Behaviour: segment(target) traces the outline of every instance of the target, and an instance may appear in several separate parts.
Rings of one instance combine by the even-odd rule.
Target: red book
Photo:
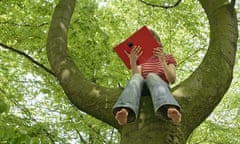
[[[137,62],[138,66],[139,65],[147,61],[153,54],[153,49],[161,46],[159,44],[157,41],[154,37],[150,30],[146,27],[148,26],[144,26],[142,27],[130,36],[125,40],[116,46],[114,47],[114,51],[116,52],[128,69],[131,69],[129,59],[127,55],[126,55],[124,51],[125,51],[128,53],[130,53],[131,49],[135,46],[141,46],[143,52],[141,56],[139,58]]]

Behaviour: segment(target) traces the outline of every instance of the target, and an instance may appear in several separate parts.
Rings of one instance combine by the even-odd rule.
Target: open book
[[[141,56],[139,58],[137,62],[138,66],[139,65],[145,62],[151,57],[153,53],[153,49],[158,47],[160,46],[156,39],[154,37],[150,30],[145,25],[135,32],[125,40],[114,47],[114,51],[116,52],[128,69],[131,69],[129,59],[127,55],[126,55],[124,51],[125,51],[128,53],[130,53],[131,49],[135,46],[141,46],[143,52]]]

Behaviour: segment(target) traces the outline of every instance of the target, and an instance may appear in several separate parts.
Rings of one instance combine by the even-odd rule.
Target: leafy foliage
[[[147,6],[140,1],[114,0],[109,1],[97,0],[82,0],[84,1],[78,2],[72,20],[68,35],[69,52],[73,57],[78,66],[88,79],[100,85],[111,87],[124,87],[131,73],[125,67],[113,51],[113,47],[128,36],[134,31],[144,24],[148,25],[159,32],[166,52],[170,52],[174,54],[178,62],[178,83],[188,77],[197,67],[200,63],[206,51],[208,44],[208,24],[203,11],[198,2],[190,0],[184,1],[174,8],[170,9],[163,9],[156,7]],[[100,144],[104,143],[113,144],[119,142],[119,136],[116,130],[84,113],[77,110],[71,105],[55,78],[50,74],[39,67],[21,55],[13,51],[7,50],[0,46],[0,143],[93,143]],[[47,67],[49,67],[46,55],[46,38],[53,11],[57,1],[51,0],[23,1],[25,0],[0,0],[0,33],[1,37],[0,42],[23,52]],[[237,59],[236,63],[234,79],[231,88],[221,103],[214,112],[193,134],[189,140],[189,143],[239,143],[239,105],[239,62]],[[148,1],[159,5],[172,4],[177,1]],[[237,7],[238,13],[240,8],[238,2]]]

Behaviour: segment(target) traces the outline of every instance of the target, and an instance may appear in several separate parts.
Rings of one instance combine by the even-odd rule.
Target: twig
[[[35,60],[31,57],[25,53],[21,51],[6,45],[2,43],[0,43],[0,48],[4,48],[14,52],[18,54],[23,56],[38,66],[46,71],[50,74],[54,76],[55,78],[55,74],[49,69],[42,64]]]
[[[149,2],[147,2],[143,0],[138,0],[141,2],[149,6],[156,7],[164,8],[165,9],[177,7],[181,2],[183,0],[178,0],[175,4],[167,6],[154,4]]]

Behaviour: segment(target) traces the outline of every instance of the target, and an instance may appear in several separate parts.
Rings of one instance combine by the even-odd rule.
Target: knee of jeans
[[[136,72],[133,76],[133,77],[137,77],[138,78],[143,79],[142,75],[137,73]]]
[[[142,76],[143,75],[138,74],[134,74],[132,77],[132,80],[135,81],[142,83],[144,79]]]
[[[159,76],[155,73],[149,73],[146,78],[148,79],[149,78]]]
[[[149,73],[146,78],[147,82],[148,81],[154,80],[161,81],[161,78],[155,73]]]
[[[160,82],[167,83],[163,80],[162,79],[159,75],[158,75],[155,73],[150,73],[148,74],[146,79],[150,79],[148,78],[152,79],[151,78],[155,80],[159,80]]]

